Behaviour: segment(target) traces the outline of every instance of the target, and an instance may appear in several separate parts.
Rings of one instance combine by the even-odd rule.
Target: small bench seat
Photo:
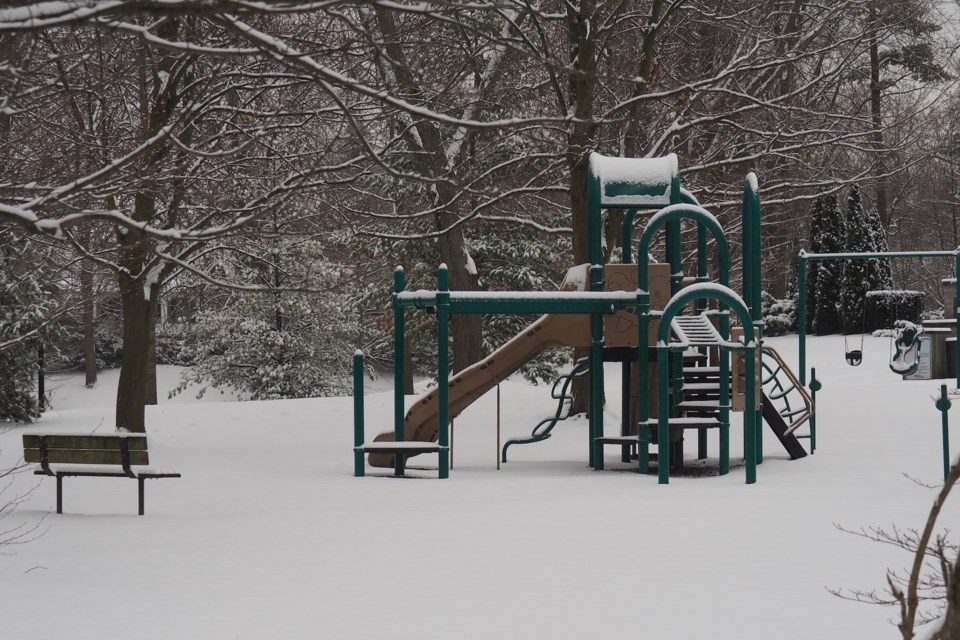
[[[62,514],[62,481],[64,477],[124,477],[138,480],[138,514],[144,516],[144,483],[145,479],[178,478],[182,475],[174,471],[149,466],[149,457],[147,447],[147,438],[144,434],[117,433],[104,435],[52,434],[23,434],[24,462],[41,464],[34,474],[55,477],[57,482],[57,513]]]
[[[411,455],[429,453],[438,453],[443,449],[449,449],[449,447],[441,447],[437,442],[411,441],[405,441],[401,442],[391,441],[376,441],[353,447],[355,452],[378,453],[401,453]]]

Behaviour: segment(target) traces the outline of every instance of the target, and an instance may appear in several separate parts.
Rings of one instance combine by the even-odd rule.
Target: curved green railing
[[[501,456],[502,462],[507,463],[507,451],[510,446],[517,444],[528,444],[542,441],[549,438],[553,429],[558,422],[565,420],[569,417],[573,399],[570,390],[573,380],[586,374],[589,370],[589,358],[580,358],[568,373],[560,376],[554,383],[551,389],[551,398],[559,401],[555,414],[540,421],[533,429],[530,437],[513,439],[506,442],[503,447]],[[556,390],[560,384],[560,391]]]

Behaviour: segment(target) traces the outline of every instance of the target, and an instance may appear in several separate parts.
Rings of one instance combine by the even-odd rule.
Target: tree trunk
[[[583,264],[589,262],[589,218],[587,188],[589,154],[592,149],[595,126],[593,122],[596,82],[596,55],[595,40],[596,27],[593,23],[595,16],[595,6],[593,0],[585,0],[579,4],[579,12],[568,4],[567,13],[567,26],[571,46],[570,55],[577,72],[570,76],[570,93],[577,121],[572,126],[567,148],[567,161],[570,172],[570,198],[574,264]],[[588,375],[574,380],[572,388],[573,399],[570,414],[587,413],[589,393]],[[573,358],[578,359],[588,354],[586,349],[575,349]]]
[[[954,558],[954,563],[952,569],[946,577],[947,582],[946,607],[941,628],[932,636],[932,640],[960,640],[960,558]]]
[[[458,226],[439,236],[438,242],[441,261],[447,265],[451,290],[474,291],[479,288],[479,278],[468,266],[469,255],[467,249],[462,226]],[[415,100],[420,92],[418,83],[411,71],[404,51],[399,45],[399,30],[391,10],[376,8],[376,19],[385,39],[384,50],[399,90],[404,95]],[[477,315],[458,315],[451,318],[450,335],[454,355],[451,368],[452,373],[458,372],[480,360],[482,356],[482,318]],[[414,124],[417,136],[407,138],[408,145],[418,152],[418,163],[423,173],[431,177],[440,177],[449,173],[442,141],[438,128],[428,121],[419,121]],[[449,183],[445,182],[435,185],[433,206],[438,207],[434,218],[437,231],[448,228],[457,221],[456,189]]]
[[[116,427],[133,432],[145,432],[145,408],[147,396],[147,383],[150,360],[149,354],[154,330],[156,304],[155,295],[145,296],[142,269],[144,263],[146,247],[138,232],[129,231],[122,234],[120,240],[120,264],[123,268],[119,276],[123,321],[123,356],[117,395],[116,416]],[[146,197],[138,194],[136,209],[149,205]]]
[[[888,229],[891,222],[888,207],[888,194],[885,149],[882,125],[880,71],[879,49],[877,35],[874,29],[869,42],[870,70],[870,98],[872,125],[872,142],[877,154],[873,170],[875,179],[876,199],[876,206],[884,230]],[[871,27],[875,29],[877,20],[876,9],[871,2],[870,13]]]
[[[145,404],[150,405],[156,405],[158,401],[157,385],[156,338],[155,324],[156,320],[155,315],[153,323],[154,329],[149,333],[150,342],[147,348],[147,367],[145,379]],[[157,293],[154,286],[151,297],[152,299]],[[156,313],[156,305],[153,305],[153,312]]]
[[[85,378],[85,385],[88,389],[96,386],[97,376],[95,330],[96,325],[95,321],[94,298],[92,280],[92,274],[88,268],[81,266],[80,279],[81,295],[83,299],[84,356]]]
[[[453,355],[451,362],[451,373],[457,373],[482,359],[482,316],[475,314],[460,314],[451,316],[450,333]],[[447,265],[451,290],[466,291],[476,291],[479,287],[478,277],[469,271],[467,266],[468,256],[462,231],[460,226],[438,238],[441,261]],[[437,213],[438,228],[446,222],[454,218],[452,214]]]

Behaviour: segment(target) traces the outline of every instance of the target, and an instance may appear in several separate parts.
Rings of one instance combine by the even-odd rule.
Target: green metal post
[[[745,430],[747,434],[746,465],[746,484],[752,484],[756,482],[756,468],[758,456],[757,447],[758,440],[756,436],[757,429],[756,418],[756,411],[746,410],[744,414]],[[756,345],[745,350],[745,372],[747,381],[752,381],[756,379]],[[748,409],[756,405],[756,393],[755,384],[751,383],[745,385],[746,405]]]
[[[592,338],[590,356],[589,424],[590,440],[590,465],[597,470],[604,469],[602,444],[597,441],[603,434],[603,359],[603,315],[599,313],[592,313],[591,318]],[[602,264],[592,264],[590,268],[591,291],[602,291],[603,268]]]
[[[650,417],[649,402],[649,351],[648,347],[649,337],[649,297],[645,298],[637,304],[638,328],[638,379],[637,383],[638,391],[637,421],[638,455],[639,474],[649,474],[649,426],[648,421]],[[638,287],[642,290],[646,291],[647,282],[638,280]]]
[[[669,361],[670,355],[666,347],[658,348],[658,414],[658,484],[669,484],[670,448],[669,419],[670,415],[668,391],[669,382]]]
[[[354,420],[354,449],[355,477],[361,477],[365,475],[364,452],[362,448],[365,438],[364,429],[363,362],[363,352],[357,349],[353,361],[353,370]]]
[[[942,435],[943,457],[943,467],[944,481],[946,481],[950,470],[950,454],[948,424],[948,412],[951,406],[951,402],[947,394],[947,389],[946,385],[941,385],[940,391],[941,391],[940,397],[936,402],[937,409],[940,410],[942,418]]]
[[[446,263],[439,266],[437,299],[438,341],[438,401],[439,453],[439,478],[444,479],[449,477],[449,447],[449,328],[450,302],[448,269]]]
[[[393,298],[394,316],[394,412],[394,420],[395,442],[401,442],[405,441],[404,425],[405,411],[404,381],[405,377],[404,365],[405,353],[405,310],[399,303],[398,295],[404,291],[405,286],[404,269],[399,265],[395,270],[394,277],[394,294]],[[395,473],[398,477],[405,474],[405,456],[398,453],[394,455]]]
[[[762,289],[762,273],[761,250],[762,243],[761,210],[759,191],[756,175],[751,172],[745,180],[743,221],[744,233],[744,251],[750,254],[750,278],[744,280],[744,298],[752,317],[755,333],[756,347],[761,361],[759,365],[762,372],[762,354],[763,332],[761,293]],[[757,427],[757,463],[763,463],[763,429]],[[762,425],[762,414],[760,408],[752,408],[755,414],[754,421],[757,426]]]
[[[955,360],[957,372],[957,388],[960,389],[960,327],[958,327],[958,338],[955,342],[956,348]],[[956,296],[960,296],[960,252],[956,252],[955,258]],[[956,297],[956,307],[954,315],[958,322],[960,322],[960,297]]]
[[[810,420],[810,444],[811,454],[815,453],[816,447],[816,394],[822,387],[822,383],[816,377],[816,372],[815,368],[811,368],[811,379],[809,384],[809,388],[811,392],[811,398],[814,410],[814,413]]]
[[[806,265],[806,260],[802,252],[798,257],[798,286],[799,290],[798,307],[799,363],[799,380],[801,384],[806,384],[806,327],[807,323],[806,312],[806,284],[807,280]]]
[[[629,436],[631,429],[630,420],[632,412],[631,391],[632,363],[628,362],[623,362],[621,368],[621,393],[622,397],[621,408],[621,436]],[[621,450],[621,462],[630,463],[630,447],[625,445]]]
[[[725,476],[729,471],[729,445],[731,400],[730,395],[730,353],[723,349],[719,349],[718,356],[720,360],[718,364],[719,370],[719,396],[720,405],[719,409],[720,427],[720,474]],[[725,340],[729,340],[729,316],[727,311],[723,311],[720,320],[720,335]]]
[[[621,436],[629,435],[633,426],[630,422],[630,418],[634,414],[630,396],[632,388],[631,382],[632,376],[632,364],[628,361],[622,363],[621,372],[621,391],[622,395],[621,412]],[[633,226],[638,209],[628,209],[625,214],[621,232],[621,264],[632,264],[632,238]],[[630,446],[623,446],[621,452],[621,462],[630,463]]]

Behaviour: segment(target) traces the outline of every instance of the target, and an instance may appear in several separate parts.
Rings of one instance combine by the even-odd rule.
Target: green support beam
[[[444,479],[449,477],[449,459],[450,455],[449,428],[449,327],[450,306],[449,279],[447,264],[440,264],[438,278],[437,305],[437,325],[438,369],[437,374],[438,394],[439,462],[439,478]]]
[[[365,467],[363,446],[365,437],[364,432],[364,401],[363,390],[364,382],[363,378],[364,358],[362,351],[357,350],[353,358],[354,432],[354,449],[355,477],[361,477],[365,475]]]
[[[403,442],[405,438],[405,406],[404,383],[405,373],[404,369],[405,349],[405,309],[399,304],[399,299],[405,287],[404,269],[399,266],[395,268],[394,279],[394,292],[393,299],[394,321],[394,432],[396,442]],[[404,475],[405,469],[405,456],[398,454],[394,454],[395,473],[398,477]]]

